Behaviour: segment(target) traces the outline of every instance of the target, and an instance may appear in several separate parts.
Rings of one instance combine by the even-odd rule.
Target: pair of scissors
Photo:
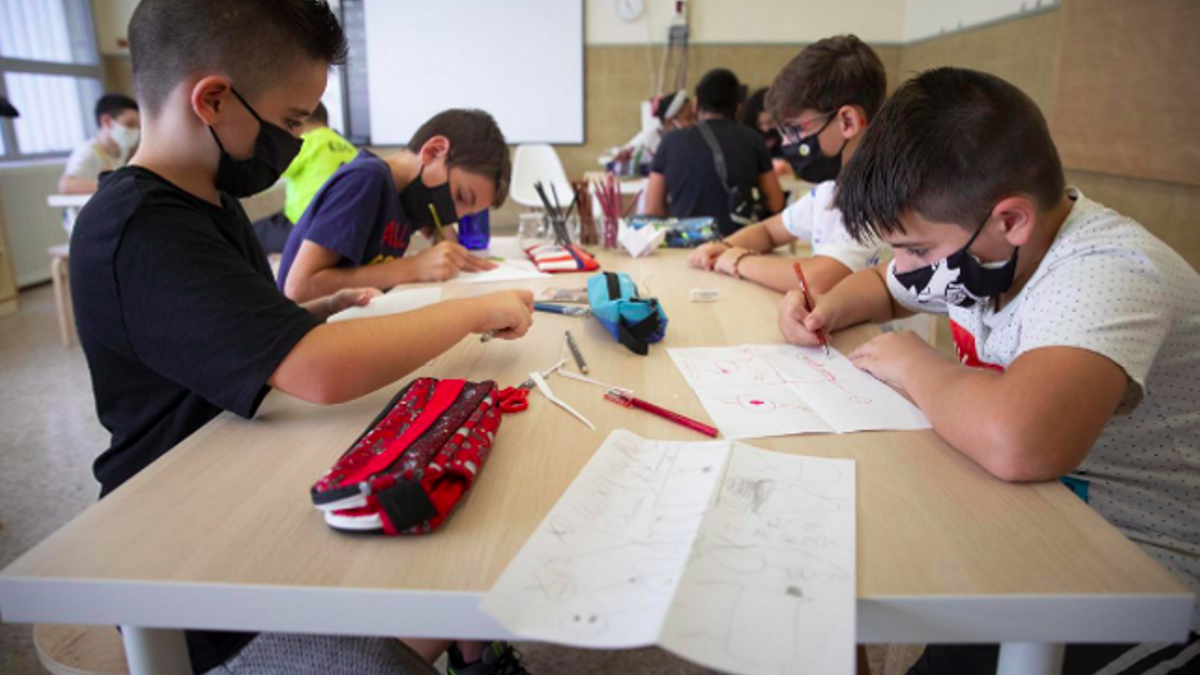
[[[499,392],[499,407],[502,413],[507,414],[511,414],[521,412],[528,409],[528,397],[531,391],[521,386],[505,388]]]
[[[529,408],[528,399],[532,389],[536,386],[535,379],[531,378],[514,387],[508,387],[498,392],[499,406],[502,413],[509,414],[521,412]],[[564,358],[543,373],[543,377],[548,377],[565,364]]]

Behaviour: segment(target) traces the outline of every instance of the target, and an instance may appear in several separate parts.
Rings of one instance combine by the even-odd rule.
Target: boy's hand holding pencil
[[[413,259],[416,264],[417,282],[442,282],[457,276],[461,271],[478,272],[494,269],[497,265],[492,261],[473,255],[461,245],[448,241],[444,241],[416,255]]]
[[[787,293],[781,303],[779,314],[779,328],[787,343],[805,347],[828,346],[828,331],[837,328],[837,313],[835,304],[828,301],[821,297],[810,296],[806,298],[804,291],[797,289]]]
[[[533,293],[527,290],[511,290],[467,299],[460,301],[471,305],[470,309],[476,317],[476,324],[473,333],[487,335],[491,338],[512,340],[524,336],[533,323]]]

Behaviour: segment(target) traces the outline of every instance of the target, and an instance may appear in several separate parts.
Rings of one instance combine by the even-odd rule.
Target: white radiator
[[[65,243],[69,240],[62,224],[62,210],[47,207],[46,197],[57,192],[57,185],[65,164],[61,159],[41,162],[25,162],[0,166],[0,182],[13,262],[15,266],[18,286],[24,287],[50,280],[50,267],[47,247]]]

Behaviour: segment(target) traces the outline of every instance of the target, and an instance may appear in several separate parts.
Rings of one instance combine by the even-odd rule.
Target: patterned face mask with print
[[[904,306],[917,311],[927,311],[931,308],[947,305],[969,308],[984,300],[1001,295],[1012,287],[1018,258],[1019,247],[1015,248],[1009,259],[985,264],[968,251],[988,221],[986,217],[964,246],[949,256],[932,264],[902,273],[896,271],[894,259],[889,265],[887,283],[892,295]]]

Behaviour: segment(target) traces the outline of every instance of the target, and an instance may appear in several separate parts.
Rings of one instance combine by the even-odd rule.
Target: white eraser
[[[713,302],[717,301],[719,294],[718,289],[708,288],[694,288],[690,290],[690,299],[694,302]]]

